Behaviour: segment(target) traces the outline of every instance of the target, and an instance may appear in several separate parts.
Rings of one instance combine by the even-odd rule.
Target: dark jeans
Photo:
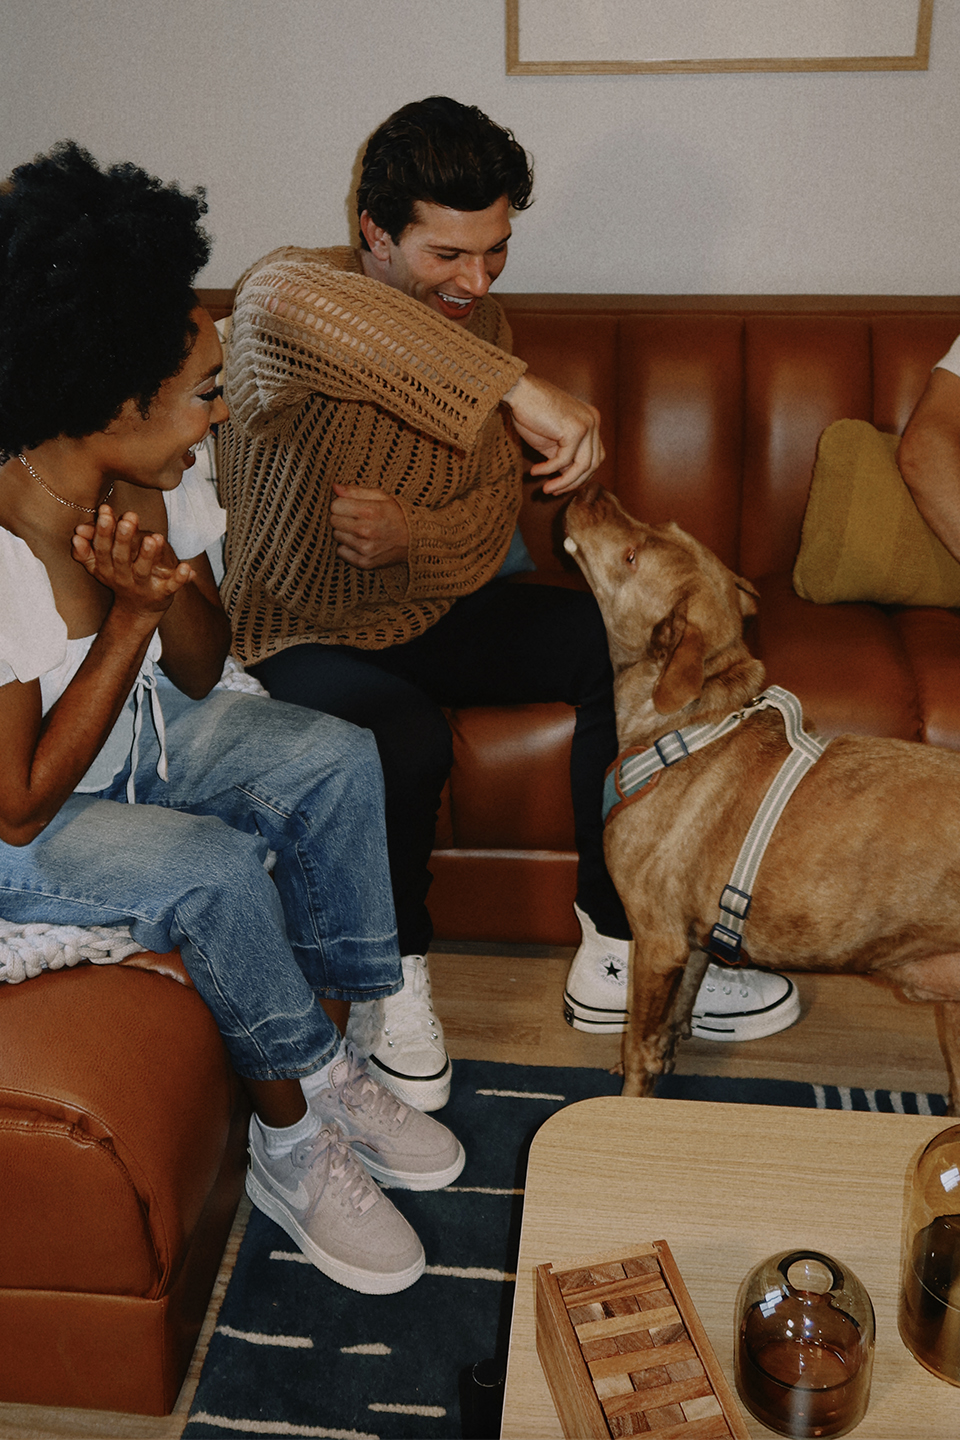
[[[603,861],[601,803],[604,772],[617,754],[611,671],[603,622],[592,594],[552,586],[510,584],[498,579],[460,601],[420,638],[379,651],[311,644],[295,646],[250,668],[274,697],[328,713],[373,731],[384,771],[387,839],[401,954],[425,953],[433,933],[425,901],[431,877],[428,868],[441,792],[452,765],[452,737],[441,708],[560,701],[578,707],[571,759],[571,784],[579,862],[577,901],[603,934],[629,939],[629,927]]]

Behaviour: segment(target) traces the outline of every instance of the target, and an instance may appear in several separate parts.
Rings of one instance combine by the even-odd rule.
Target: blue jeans
[[[135,781],[137,804],[124,802],[125,772],[98,794],[73,794],[38,838],[21,849],[0,843],[0,915],[13,923],[128,925],[138,944],[161,952],[179,945],[185,966],[218,1025],[237,1072],[255,1080],[294,1078],[314,1072],[335,1053],[340,1037],[317,997],[364,1001],[397,992],[402,982],[384,836],[382,776],[371,735],[339,720],[261,697],[219,690],[197,703],[161,681],[169,770],[167,783],[155,773],[159,749],[151,724],[145,720]],[[277,857],[272,880],[262,865],[270,849]]]

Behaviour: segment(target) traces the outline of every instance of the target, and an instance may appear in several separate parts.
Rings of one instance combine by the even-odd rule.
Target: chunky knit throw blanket
[[[132,937],[127,927],[106,927],[50,926],[44,923],[17,925],[0,919],[0,981],[15,984],[38,975],[45,970],[58,970],[75,966],[83,961],[99,964],[117,963],[127,956],[143,949]]]
[[[274,252],[252,268],[239,286],[227,352],[225,392],[232,419],[218,428],[219,498],[229,514],[222,595],[234,626],[236,652],[247,665],[304,641],[377,649],[408,641],[437,621],[458,597],[471,593],[495,575],[509,547],[521,498],[520,444],[498,404],[526,367],[508,353],[512,339],[501,307],[486,296],[465,329],[392,287],[363,276],[358,254],[351,249],[305,250],[290,247]],[[335,482],[379,488],[397,498],[410,531],[409,563],[363,571],[338,558],[328,516]]]

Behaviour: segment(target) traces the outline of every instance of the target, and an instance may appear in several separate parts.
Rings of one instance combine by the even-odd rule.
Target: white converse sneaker
[[[369,1061],[371,1074],[406,1104],[427,1113],[442,1108],[449,1100],[452,1066],[445,1049],[442,1027],[433,1010],[429,974],[425,957],[413,955],[401,957],[404,985],[400,992],[383,1000],[352,1003],[345,1036]]]
[[[793,982],[780,974],[752,969],[734,969],[712,963],[707,966],[692,1012],[691,1033],[698,1038],[720,1041],[745,1041],[773,1035],[791,1026],[800,1016],[799,996]],[[599,934],[589,916],[574,906],[582,931],[582,941],[569,970],[563,997],[565,1019],[574,1029],[596,1033],[621,1033],[626,1029],[630,943]]]
[[[800,1018],[800,1002],[796,987],[790,979],[780,974],[752,969],[735,969],[710,962],[707,967],[693,1007],[690,1033],[697,1038],[719,1041],[746,1041],[770,1036],[787,1028]]]
[[[627,1012],[629,961],[632,942],[601,936],[589,916],[575,904],[574,908],[581,927],[582,940],[569,970],[563,994],[564,1019],[575,1029],[593,1033],[620,1033],[626,1029]]]
[[[278,1224],[316,1267],[336,1282],[366,1294],[392,1294],[411,1286],[424,1271],[424,1250],[414,1230],[368,1174],[341,1130],[334,1124],[325,1125],[315,1137],[296,1145],[281,1157],[269,1157],[255,1116],[251,1118],[249,1133],[250,1164],[244,1185],[251,1202]]]

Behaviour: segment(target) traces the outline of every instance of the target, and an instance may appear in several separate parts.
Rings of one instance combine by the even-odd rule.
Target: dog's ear
[[[704,681],[705,636],[698,626],[688,622],[685,603],[678,606],[654,627],[651,637],[651,647],[655,653],[665,651],[666,659],[653,693],[653,703],[657,712],[664,715],[677,713],[701,694]]]
[[[758,609],[759,593],[749,582],[738,575],[735,579],[741,615],[745,617],[755,615]]]

